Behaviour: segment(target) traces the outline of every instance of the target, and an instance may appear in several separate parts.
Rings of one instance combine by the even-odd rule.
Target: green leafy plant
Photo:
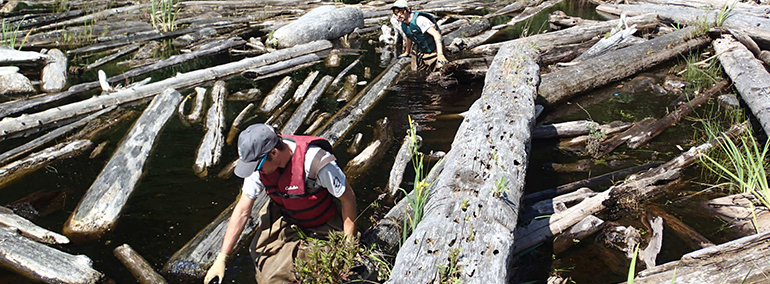
[[[631,260],[629,267],[627,281],[628,284],[632,284],[634,283],[635,275],[635,269],[638,253],[639,248],[639,244],[637,244],[634,250],[634,254]]]
[[[411,232],[416,228],[418,223],[422,220],[425,205],[427,202],[429,189],[431,184],[425,182],[424,166],[423,162],[424,154],[417,150],[418,139],[417,138],[417,124],[408,116],[409,128],[407,134],[409,141],[409,149],[412,153],[412,163],[415,174],[412,192],[412,196],[402,188],[399,189],[406,195],[411,210],[407,214],[403,222],[402,239],[402,243],[405,242]]]
[[[493,196],[496,197],[501,197],[504,192],[508,192],[509,190],[507,186],[507,184],[505,180],[505,177],[501,177],[496,180],[495,181],[495,185],[493,189]]]
[[[728,5],[726,2],[725,4],[720,10],[716,17],[715,22],[715,26],[717,27],[721,27],[726,19],[729,17],[733,9],[737,3],[737,1],[731,5]]]
[[[61,13],[68,12],[70,9],[69,5],[68,0],[56,0],[54,3],[54,12],[57,13]]]
[[[458,261],[461,249],[459,248],[454,248],[449,251],[448,261],[448,265],[445,266],[441,265],[436,265],[439,269],[439,278],[437,283],[442,284],[458,284],[462,283],[460,277],[460,269],[458,265]]]
[[[11,48],[15,48],[20,28],[21,23],[16,24],[15,26],[9,22],[3,19],[1,25],[2,39],[0,42],[2,45],[7,46]],[[19,45],[18,49],[21,50],[22,46],[25,44],[26,40],[29,35],[29,32]]]
[[[358,241],[354,238],[349,238],[340,232],[331,232],[328,236],[328,240],[323,240],[311,238],[304,238],[307,242],[305,249],[307,261],[300,258],[295,258],[294,265],[295,283],[312,284],[316,283],[320,284],[325,283],[341,283],[348,280],[348,277],[352,274],[350,271],[354,266],[359,252]]]
[[[162,32],[169,32],[177,29],[176,22],[178,10],[174,6],[174,0],[151,0],[151,11],[150,15],[152,24],[154,28]]]

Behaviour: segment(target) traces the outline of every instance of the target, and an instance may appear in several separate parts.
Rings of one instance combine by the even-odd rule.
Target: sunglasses
[[[264,155],[257,167],[256,170],[257,171],[258,171],[262,168],[261,167],[266,159],[267,158],[267,154],[265,155]]]
[[[393,13],[396,15],[398,15],[405,14],[407,11],[407,9],[403,9],[395,8],[397,9],[393,9]]]

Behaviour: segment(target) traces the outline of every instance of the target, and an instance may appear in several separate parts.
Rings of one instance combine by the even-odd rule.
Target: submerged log
[[[276,30],[273,34],[273,38],[267,41],[269,45],[285,48],[317,40],[331,39],[335,39],[352,32],[355,28],[364,26],[364,21],[363,14],[360,8],[355,6],[346,6],[339,8],[332,6],[323,6],[310,11],[295,21]]]
[[[98,283],[104,278],[103,274],[93,269],[91,259],[84,255],[72,255],[55,249],[48,246],[28,239],[18,234],[14,228],[0,226],[0,246],[0,264],[10,270],[34,280],[42,282],[53,283],[90,284]]]
[[[49,58],[48,62],[41,72],[41,90],[49,93],[61,91],[65,86],[67,82],[67,58],[65,54],[58,49],[51,49],[46,53]]]
[[[576,244],[576,240],[579,241],[584,239],[600,230],[605,221],[593,215],[590,215],[585,218],[574,225],[568,230],[554,239],[553,246],[553,251],[555,255],[565,251],[570,247]]]
[[[513,234],[518,217],[519,201],[522,195],[527,164],[530,132],[534,124],[536,87],[539,82],[538,52],[528,45],[507,44],[502,48],[491,64],[480,99],[471,106],[466,119],[459,127],[450,151],[445,157],[446,165],[432,187],[422,220],[398,253],[388,283],[428,283],[439,275],[439,265],[448,265],[449,253],[457,254],[458,276],[463,283],[507,283],[511,275],[507,268],[512,260],[511,246],[515,244]]]
[[[380,162],[387,150],[389,149],[393,139],[392,130],[389,119],[385,117],[377,121],[374,131],[373,141],[359,154],[348,162],[344,168],[344,172],[346,176],[350,177],[354,180],[369,169],[374,165]]]
[[[19,68],[14,66],[8,67],[0,67],[0,95],[21,95],[35,93],[36,91],[30,80],[25,76],[19,73],[18,74]]]
[[[704,207],[717,218],[725,222],[727,228],[743,236],[747,236],[758,232],[765,232],[770,231],[770,212],[768,208],[760,206],[754,206],[759,201],[752,194],[748,193],[730,195],[714,199],[703,203]]]
[[[75,140],[75,141],[59,144],[29,155],[29,156],[11,163],[0,168],[0,188],[18,179],[27,174],[43,168],[54,161],[58,159],[75,156],[83,153],[93,146],[92,142],[88,140]]]
[[[648,233],[652,232],[651,233],[650,240],[649,238],[647,247],[643,250],[639,251],[639,257],[644,261],[645,265],[648,269],[652,268],[656,266],[656,262],[657,256],[660,252],[662,248],[663,234],[663,218],[659,216],[650,215],[652,216],[647,216],[646,224],[648,222],[650,227]]]
[[[654,215],[662,217],[666,225],[685,242],[688,246],[694,250],[714,246],[712,242],[703,236],[678,218],[670,214],[658,205],[652,204],[648,210]]]
[[[394,164],[391,169],[387,185],[386,184],[385,192],[389,193],[391,196],[395,196],[400,187],[404,172],[408,163],[411,161],[414,153],[422,144],[422,137],[418,135],[416,137],[416,141],[412,142],[408,135],[404,138],[395,158]],[[413,143],[415,148],[411,148]]]
[[[163,284],[167,283],[164,278],[157,273],[147,261],[127,244],[123,244],[113,250],[116,257],[125,265],[140,284]]]
[[[361,56],[360,56],[350,64],[337,75],[332,82],[332,83],[331,87],[333,88],[337,86],[342,80],[349,71],[353,68],[360,62]]]
[[[770,134],[770,74],[764,67],[760,61],[756,59],[748,49],[728,35],[723,35],[723,37],[714,41],[713,46],[720,62],[728,76],[731,78],[738,92],[749,107],[754,115],[759,121],[766,134]]]
[[[225,142],[224,132],[225,128],[224,113],[224,99],[226,95],[226,87],[224,81],[217,81],[214,85],[211,90],[212,103],[207,113],[204,127],[206,132],[196,152],[196,159],[193,168],[193,172],[197,175],[202,178],[207,176],[209,168],[219,163],[221,158],[222,152]]]
[[[256,106],[252,103],[250,103],[240,112],[231,125],[230,129],[227,136],[226,141],[225,141],[227,145],[232,145],[232,143],[240,132],[240,125],[246,117],[246,115]]]
[[[181,94],[172,89],[166,89],[161,96],[155,97],[129,131],[110,159],[97,177],[76,208],[64,225],[64,234],[70,237],[88,239],[98,238],[104,233],[112,228],[119,215],[142,175],[145,162],[150,153],[159,132],[174,112],[174,108],[166,107],[170,105],[175,106],[181,101]]]
[[[297,108],[285,124],[281,130],[281,133],[288,134],[293,134],[298,130],[300,125],[322,94],[324,93],[331,83],[332,77],[328,75],[322,77],[313,89]]]
[[[0,225],[2,225],[15,228],[19,230],[21,234],[38,242],[49,244],[66,244],[70,242],[68,238],[64,236],[38,226],[26,219],[20,216],[15,214],[12,210],[2,206],[0,206]]]

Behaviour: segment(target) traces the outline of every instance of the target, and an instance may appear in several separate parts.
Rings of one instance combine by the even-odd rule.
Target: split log
[[[588,216],[574,225],[568,230],[555,238],[553,244],[553,251],[555,255],[565,251],[576,243],[576,240],[582,240],[600,230],[605,221],[593,215],[588,215]]]
[[[51,49],[46,54],[48,55],[49,59],[46,65],[41,72],[41,90],[49,93],[61,91],[65,86],[67,82],[67,58],[65,54],[58,49]]]
[[[391,196],[395,196],[400,187],[401,182],[407,165],[411,160],[414,152],[422,145],[422,137],[417,134],[415,144],[416,149],[412,149],[412,141],[408,135],[404,138],[395,158],[394,164],[391,169],[387,185],[384,191],[390,193]]]
[[[331,114],[327,112],[322,112],[314,121],[303,133],[305,135],[309,135],[314,132],[322,125],[326,122],[326,119],[330,118]]]
[[[274,88],[267,94],[261,103],[259,107],[259,111],[263,113],[270,113],[274,111],[276,107],[280,105],[284,98],[291,88],[293,84],[292,77],[286,76],[276,84]]]
[[[663,234],[663,219],[659,216],[647,216],[646,223],[649,223],[650,228],[648,232],[652,233],[648,242],[647,247],[643,250],[639,252],[640,257],[643,261],[648,269],[652,268],[656,266],[656,262],[657,256],[660,252],[662,248]]]
[[[714,246],[714,243],[713,243],[699,233],[676,217],[663,210],[663,208],[658,205],[652,204],[648,210],[656,216],[662,217],[666,225],[685,242],[688,246],[694,250]]]
[[[503,46],[491,64],[480,99],[470,107],[467,117],[459,127],[450,151],[445,158],[446,164],[431,189],[422,220],[398,253],[388,283],[428,283],[439,274],[439,265],[447,265],[448,256],[453,249],[458,255],[459,280],[464,283],[507,283],[510,277],[509,263],[512,259],[511,246],[515,244],[513,234],[518,218],[519,201],[522,195],[527,164],[531,130],[534,124],[536,87],[539,82],[538,52],[528,45],[507,44]]]
[[[344,168],[344,172],[346,176],[351,178],[351,180],[356,180],[360,175],[364,173],[374,165],[380,162],[392,143],[393,137],[390,121],[386,116],[376,122],[376,125],[374,129],[373,141],[367,145],[367,147],[359,154],[348,162]]]
[[[231,125],[230,129],[227,136],[226,141],[225,141],[227,145],[232,145],[232,143],[240,132],[240,124],[242,123],[246,116],[255,106],[253,103],[250,103],[240,112]]]
[[[330,39],[335,39],[350,33],[356,28],[364,25],[363,13],[359,7],[353,6],[346,6],[339,8],[332,6],[323,6],[310,11],[295,21],[278,29],[273,34],[273,38],[267,41],[270,45],[282,48],[289,47],[310,42],[317,40]]]
[[[140,284],[163,284],[167,283],[163,277],[157,273],[147,261],[132,248],[127,244],[123,244],[112,251],[118,259],[124,264]]]
[[[736,41],[729,35],[723,35],[723,37],[714,41],[713,46],[720,62],[728,76],[730,77],[742,98],[752,111],[754,115],[759,121],[766,134],[770,132],[770,74],[758,60],[741,44]]]
[[[707,36],[698,34],[696,27],[690,27],[672,33],[661,36],[652,40],[619,50],[607,53],[601,56],[584,61],[580,64],[568,67],[543,75],[542,83],[538,89],[539,95],[547,106],[553,106],[567,100],[576,94],[585,91],[622,79],[691,50],[707,44],[710,40]]]
[[[171,78],[132,89],[119,91],[107,96],[101,96],[43,111],[13,118],[9,117],[0,120],[0,139],[22,132],[31,131],[39,127],[115,105],[131,102],[154,96],[166,88],[173,88],[186,89],[208,81],[229,77],[248,69],[275,63],[308,53],[315,52],[331,48],[331,43],[327,41],[319,41],[308,44],[280,50],[263,55],[217,66],[181,74]],[[17,111],[0,108],[0,114]]]
[[[70,242],[68,238],[64,236],[46,229],[38,226],[26,219],[20,216],[15,214],[12,210],[2,206],[0,206],[0,227],[2,225],[15,228],[19,230],[21,234],[35,241],[48,244],[67,244]]]
[[[356,92],[356,87],[358,82],[358,78],[356,74],[352,74],[347,76],[344,84],[341,90],[339,95],[337,97],[337,102],[346,102],[351,100],[355,96]]]
[[[36,91],[30,80],[25,76],[19,73],[18,74],[19,68],[14,66],[8,67],[0,67],[0,95],[21,95],[35,93]]]
[[[193,172],[197,175],[202,178],[207,176],[209,168],[219,163],[221,158],[222,152],[225,142],[224,131],[225,127],[224,114],[224,99],[227,93],[225,82],[220,80],[215,83],[211,90],[212,103],[208,110],[205,122],[205,133],[196,153],[196,159],[193,168]]]
[[[55,249],[48,246],[28,239],[18,234],[14,228],[0,226],[0,246],[0,263],[3,267],[34,280],[41,282],[54,283],[89,284],[98,283],[105,278],[103,274],[93,269],[91,259],[84,255],[72,255]]]
[[[133,44],[125,47],[121,47],[107,55],[84,67],[85,71],[91,70],[98,67],[103,65],[127,54],[135,51],[139,49],[140,45],[138,44]]]
[[[719,219],[726,222],[726,227],[735,232],[743,236],[747,236],[759,232],[765,232],[770,231],[770,212],[767,208],[760,206],[754,206],[759,202],[751,193],[743,193],[717,198],[703,203],[703,205],[709,212],[713,214]]]
[[[43,62],[48,60],[48,55],[43,54],[38,52],[30,51],[22,51],[10,48],[6,46],[2,46],[0,49],[0,64],[5,65],[12,65],[20,63],[33,62]]]
[[[281,130],[281,133],[288,134],[292,134],[296,132],[302,122],[320,97],[326,90],[329,86],[332,80],[331,76],[327,75],[322,78],[319,81],[313,89],[297,108],[288,121]]]
[[[668,283],[675,278],[677,283],[711,283],[715,282],[724,283],[762,283],[766,281],[770,268],[767,264],[767,256],[770,251],[770,232],[764,232],[735,240],[715,246],[709,247],[683,255],[680,260],[663,264],[651,269],[640,271],[633,283]]]
[[[359,150],[363,136],[363,134],[359,132],[355,134],[348,148],[347,149],[347,153],[352,155],[356,155],[359,151]]]
[[[375,83],[369,85],[356,96],[356,98],[335,114],[325,126],[319,130],[318,136],[326,139],[333,145],[339,144],[339,142],[354,124],[362,118],[387,91],[388,87],[396,80],[401,70],[410,62],[409,58],[401,58],[394,62],[387,68],[375,79]]]
[[[294,95],[293,95],[292,99],[294,103],[299,103],[305,96],[310,89],[311,86],[314,81],[318,75],[320,71],[311,71],[305,79],[298,87],[295,91]]]
[[[104,168],[97,177],[76,208],[64,225],[64,234],[72,238],[94,239],[99,237],[108,230],[112,228],[119,215],[142,175],[145,162],[153,146],[158,133],[174,112],[174,108],[166,107],[170,105],[174,106],[181,101],[181,94],[172,89],[166,89],[161,96],[155,97],[129,131]]]
[[[59,144],[29,155],[29,156],[11,163],[0,168],[0,188],[18,179],[27,174],[43,168],[57,159],[66,158],[76,156],[81,154],[93,146],[92,142],[88,140],[75,140],[75,141]]]

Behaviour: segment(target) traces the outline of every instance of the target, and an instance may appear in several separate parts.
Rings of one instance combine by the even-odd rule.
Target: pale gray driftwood
[[[127,46],[118,48],[115,52],[103,57],[88,65],[83,69],[87,71],[96,68],[114,60],[127,54],[136,51],[141,46],[138,44],[132,44]]]
[[[610,51],[619,49],[646,41],[642,38],[634,37],[633,35],[637,30],[635,25],[633,25],[614,34],[609,37],[600,39],[598,42],[573,60],[573,62],[583,61],[600,55]]]
[[[663,236],[663,218],[659,216],[648,216],[653,218],[647,218],[647,222],[650,224],[651,230],[651,235],[647,246],[643,250],[639,251],[639,257],[644,261],[645,265],[648,269],[656,266],[656,262],[657,256],[660,252],[662,248]]]
[[[208,110],[204,125],[205,133],[196,152],[196,159],[193,168],[193,172],[200,177],[207,177],[209,168],[215,165],[219,164],[225,142],[224,131],[226,127],[224,117],[225,106],[224,105],[226,94],[227,93],[225,82],[220,80],[215,83],[211,90],[212,103]]]
[[[770,75],[759,60],[758,61],[747,48],[738,42],[731,36],[727,35],[723,35],[723,37],[714,41],[713,45],[719,60],[725,71],[731,79],[742,98],[749,107],[754,115],[759,121],[766,133],[770,134]]]
[[[41,73],[41,90],[50,93],[61,91],[65,86],[67,82],[67,58],[65,54],[58,49],[51,49],[46,54],[49,58]]]
[[[311,71],[305,79],[298,87],[295,91],[294,95],[293,95],[292,99],[294,103],[298,103],[302,100],[309,90],[319,73],[319,71]]]
[[[259,107],[259,111],[263,113],[270,113],[274,111],[276,107],[280,105],[284,98],[291,88],[293,84],[293,80],[290,76],[286,76],[276,84],[272,90],[267,94],[261,103]]]
[[[0,188],[27,174],[43,168],[57,159],[65,158],[79,155],[92,147],[93,143],[88,140],[76,140],[74,141],[55,145],[8,164],[0,168]]]
[[[312,109],[316,102],[329,86],[333,78],[327,75],[320,79],[320,80],[298,107],[281,129],[281,133],[288,134],[294,134],[299,128],[301,123]]]
[[[559,137],[570,137],[588,134],[593,129],[598,132],[599,128],[599,124],[593,121],[582,120],[580,121],[574,121],[559,123],[548,125],[542,125],[536,126],[532,133],[532,139],[541,139]]]
[[[165,279],[155,271],[149,263],[130,246],[127,244],[123,244],[112,251],[118,259],[126,266],[139,283],[144,284],[163,284],[167,283]]]
[[[662,218],[667,226],[685,242],[686,242],[689,247],[695,250],[715,245],[711,241],[706,238],[675,216],[668,213],[660,206],[652,204],[649,208],[649,212]]]
[[[41,282],[54,283],[83,284],[98,284],[104,278],[103,274],[93,269],[91,259],[84,255],[72,255],[55,249],[48,246],[28,239],[17,233],[15,229],[4,226],[0,226],[0,260],[0,264],[10,270],[34,280]]]
[[[0,224],[9,227],[13,227],[17,229],[25,236],[38,242],[50,244],[66,244],[70,242],[68,238],[62,235],[43,228],[16,214],[12,210],[2,206],[0,206]]]
[[[743,236],[747,236],[758,232],[763,232],[770,231],[770,210],[763,206],[754,206],[759,203],[755,196],[749,193],[731,195],[710,200],[703,203],[704,207],[717,218],[725,222],[727,228]]]
[[[154,145],[156,137],[170,117],[173,115],[175,107],[181,100],[181,94],[172,89],[166,89],[161,96],[155,98],[136,121],[103,169],[97,177],[65,224],[64,229],[64,234],[70,237],[82,238],[86,239],[97,238],[113,227],[128,199],[142,175],[145,163]]]
[[[401,182],[407,165],[412,158],[415,150],[416,150],[421,146],[422,140],[421,136],[417,135],[416,138],[417,141],[412,142],[408,135],[404,138],[395,158],[395,160],[390,172],[389,178],[386,187],[385,192],[389,192],[391,196],[395,196],[400,187]],[[413,143],[415,148],[412,147]]]
[[[337,75],[332,82],[331,87],[333,88],[339,84],[346,74],[360,62],[360,60],[361,56],[360,56],[350,64]]]
[[[65,26],[79,24],[84,23],[88,21],[94,21],[107,18],[116,14],[125,13],[147,8],[150,4],[139,4],[135,5],[116,8],[108,9],[86,15],[72,19],[58,22],[37,28],[37,30],[47,30]]]
[[[36,91],[30,80],[25,76],[19,73],[18,74],[19,68],[14,66],[7,67],[0,67],[0,95],[19,95],[35,93]]]
[[[389,149],[393,139],[392,130],[389,119],[385,117],[376,122],[374,129],[374,135],[373,139],[364,150],[355,157],[348,161],[344,169],[345,175],[353,180],[355,180],[383,158],[385,152]]]
[[[324,6],[314,9],[304,15],[293,22],[280,28],[273,33],[273,38],[267,42],[271,45],[281,47],[289,47],[317,40],[330,39],[335,39],[350,33],[356,28],[364,25],[363,13],[359,7],[355,6],[346,6],[339,8],[332,6]]]
[[[451,148],[444,159],[446,163],[429,194],[423,218],[399,251],[388,283],[428,283],[437,277],[439,265],[448,265],[448,255],[453,250],[459,251],[458,266],[462,283],[507,283],[512,275],[508,267],[512,259],[511,248],[515,243],[513,233],[517,223],[519,203],[523,191],[530,141],[530,133],[534,124],[536,87],[539,82],[538,52],[530,46],[511,43],[503,46],[491,64],[480,99],[471,106],[465,119],[458,130]]]
[[[6,65],[10,65],[19,63],[30,62],[41,62],[47,60],[48,56],[44,54],[38,52],[30,51],[22,51],[10,48],[6,46],[0,46],[0,64]]]
[[[246,116],[255,106],[252,102],[242,109],[242,110],[234,120],[231,126],[226,139],[226,145],[232,145],[232,143],[240,132],[240,125],[246,117]]]
[[[564,0],[549,0],[545,1],[539,0],[537,1],[531,1],[527,4],[532,5],[532,6],[526,8],[518,15],[514,17],[508,22],[506,24],[493,27],[493,29],[501,29],[505,27],[512,26],[525,21],[531,18],[546,9],[554,6],[562,2]],[[536,4],[538,6],[531,7]]]
[[[200,121],[202,117],[204,104],[205,104],[206,93],[206,89],[199,87],[194,88],[196,94],[190,114],[186,116],[186,120],[191,123],[196,123]]]

